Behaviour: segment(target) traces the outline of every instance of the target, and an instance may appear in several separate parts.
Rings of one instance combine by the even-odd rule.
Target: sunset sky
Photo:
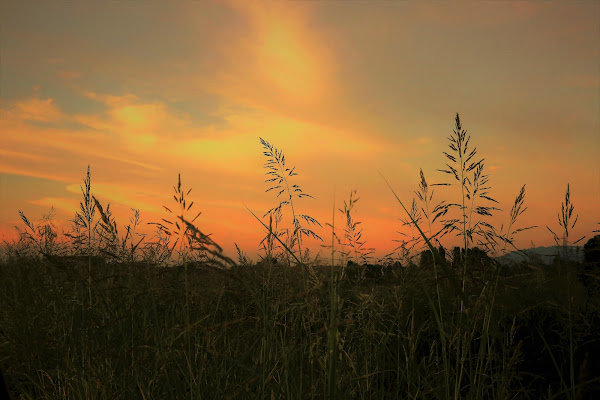
[[[340,208],[355,188],[359,193],[354,216],[361,224],[366,247],[374,247],[380,257],[397,246],[398,231],[409,232],[397,219],[407,217],[377,171],[381,172],[409,208],[419,184],[421,167],[429,183],[452,182],[441,171],[457,111],[490,177],[491,195],[503,210],[484,220],[499,228],[507,224],[511,206],[521,187],[526,183],[525,211],[515,227],[539,226],[516,236],[519,248],[554,244],[546,225],[560,232],[557,218],[568,182],[578,221],[571,238],[592,237],[600,222],[600,3],[596,1],[559,2],[295,1],[80,2],[14,1],[0,5],[0,240],[15,239],[15,225],[23,227],[18,210],[35,223],[54,206],[57,225],[67,231],[82,198],[80,188],[90,164],[93,194],[105,205],[110,203],[121,231],[138,208],[147,234],[155,230],[145,224],[168,216],[161,206],[174,207],[173,190],[180,172],[184,189],[193,188],[188,198],[202,214],[195,222],[235,259],[234,241],[255,260],[265,231],[244,206],[260,216],[279,203],[275,191],[269,193],[261,137],[285,153],[287,166],[299,173],[289,180],[314,197],[294,201],[295,210],[322,223],[314,230],[330,245],[333,207]],[[459,202],[458,191],[440,186],[432,201]],[[292,227],[289,209],[284,208],[282,227]],[[341,235],[342,214],[336,210],[336,228]],[[308,239],[308,247],[318,252],[321,243]],[[448,236],[443,244],[454,245],[458,240]]]

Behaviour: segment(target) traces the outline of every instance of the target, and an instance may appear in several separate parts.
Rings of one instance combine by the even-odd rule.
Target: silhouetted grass
[[[219,244],[193,224],[201,212],[194,211],[179,177],[173,192],[177,210],[164,206],[169,216],[156,223],[156,237],[149,239],[135,232],[142,222],[136,209],[122,238],[109,206],[105,207],[93,196],[89,168],[82,189],[84,199],[71,227],[69,247],[60,243],[49,215],[36,226],[21,212],[25,228],[19,241],[7,245],[0,267],[0,365],[13,398],[85,399],[235,399],[325,398],[354,399],[592,399],[600,393],[600,321],[597,236],[586,249],[586,264],[581,265],[559,257],[550,268],[527,261],[507,268],[488,256],[514,243],[514,234],[533,227],[517,228],[517,219],[524,211],[525,185],[512,206],[506,232],[484,221],[497,208],[478,204],[493,201],[482,161],[474,161],[475,149],[469,151],[469,140],[457,114],[446,170],[461,188],[459,201],[433,203],[433,190],[421,169],[419,189],[409,211],[389,186],[408,218],[403,222],[419,233],[401,243],[400,249],[422,250],[420,263],[388,256],[385,265],[345,265],[348,258],[366,263],[372,250],[364,247],[366,242],[355,218],[356,190],[338,211],[344,218],[343,238],[336,235],[335,200],[332,208],[330,262],[311,261],[302,240],[321,237],[302,224],[321,226],[317,221],[297,211],[300,198],[310,197],[289,181],[296,169],[286,167],[284,154],[262,139],[271,190],[277,190],[278,205],[256,218],[267,234],[261,243],[266,257],[252,264],[238,246],[238,263],[224,255]],[[564,246],[568,244],[573,208],[568,187],[561,220]],[[442,246],[442,239],[452,232],[460,236],[464,245],[449,252]],[[285,210],[289,209],[293,229],[281,230]]]

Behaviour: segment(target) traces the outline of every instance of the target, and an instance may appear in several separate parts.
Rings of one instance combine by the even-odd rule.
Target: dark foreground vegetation
[[[467,294],[473,304],[462,312],[456,309],[457,297],[445,279],[436,284],[429,268],[414,265],[387,269],[381,277],[348,278],[339,283],[334,348],[330,344],[330,268],[314,268],[305,282],[300,268],[290,268],[270,260],[254,265],[244,265],[226,270],[211,268],[195,263],[184,267],[158,268],[142,262],[95,266],[92,270],[92,308],[88,301],[86,263],[62,265],[45,260],[10,259],[1,266],[1,361],[13,398],[93,399],[172,398],[328,398],[331,384],[336,386],[337,398],[529,398],[567,398],[592,399],[600,393],[600,305],[597,284],[586,287],[581,281],[582,266],[558,263],[544,271],[525,264],[503,270],[491,265],[480,275],[469,277]],[[434,316],[424,289],[432,294],[440,287],[441,312]],[[334,382],[330,381],[330,354],[333,350],[337,355]],[[434,318],[440,318],[442,336]]]
[[[190,208],[180,181],[175,189],[176,212],[164,207],[175,219],[157,222],[157,240],[145,243],[135,232],[140,220],[137,212],[121,237],[108,207],[104,209],[91,193],[89,169],[82,192],[84,199],[73,223],[69,247],[61,247],[48,219],[36,227],[21,213],[26,228],[19,242],[7,245],[0,266],[0,366],[12,399],[592,399],[600,397],[600,235],[590,239],[584,247],[585,263],[575,263],[559,255],[551,267],[529,262],[501,266],[491,256],[501,245],[512,244],[511,229],[523,205],[524,187],[515,201],[506,233],[471,219],[467,206],[483,217],[496,209],[472,204],[473,197],[487,198],[482,162],[472,164],[457,114],[454,149],[461,167],[449,171],[468,189],[460,204],[412,207],[405,222],[420,231],[415,237],[404,240],[399,248],[404,257],[390,255],[372,266],[351,212],[355,198],[344,204],[344,238],[336,236],[335,217],[331,224],[331,260],[311,260],[302,247],[302,237],[321,238],[300,222],[315,226],[318,222],[292,210],[293,232],[277,230],[282,208],[292,202],[292,194],[267,213],[266,236],[262,243],[265,255],[259,263],[250,263],[240,250],[237,262],[223,255],[219,246],[200,231],[186,215]],[[286,169],[282,154],[263,141],[275,185],[287,182],[294,172]],[[567,246],[573,211],[568,189],[560,221],[563,243]],[[452,251],[442,248],[439,238],[456,231],[465,245]],[[425,204],[433,198],[422,173],[419,199]],[[419,258],[405,257],[410,249],[418,249]],[[458,218],[440,220],[454,210]]]

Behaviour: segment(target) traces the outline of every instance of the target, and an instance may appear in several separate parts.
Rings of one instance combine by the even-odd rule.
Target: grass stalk
[[[413,223],[419,232],[421,236],[425,241],[429,249],[433,254],[435,259],[439,264],[445,272],[446,276],[450,281],[455,291],[458,295],[465,303],[468,301],[463,291],[456,281],[455,275],[448,264],[446,260],[442,258],[438,251],[435,248],[417,223],[413,218],[397,195],[385,177],[379,172],[380,175],[384,180],[398,202],[402,207]]]
[[[309,224],[321,226],[317,220],[307,215],[297,214],[294,205],[294,196],[298,199],[305,197],[313,198],[311,195],[304,193],[300,187],[296,184],[290,185],[289,178],[298,175],[295,171],[295,167],[287,168],[284,153],[260,137],[261,143],[265,151],[262,153],[267,157],[267,161],[264,165],[267,170],[266,175],[270,177],[264,181],[273,185],[265,191],[277,190],[277,199],[284,193],[288,194],[284,200],[280,201],[279,205],[271,209],[264,214],[263,218],[267,215],[275,213],[276,215],[281,212],[282,206],[287,205],[291,208],[292,217],[292,221],[294,228],[289,248],[292,248],[297,244],[300,257],[302,259],[302,236],[309,236],[322,241],[320,237],[310,229],[302,227],[301,220]]]
[[[334,245],[335,223],[335,195],[334,197],[332,219],[332,251],[330,287],[330,318],[328,330],[328,366],[329,370],[328,377],[328,399],[337,399],[337,373],[338,342],[337,338],[338,334],[338,325],[339,315],[338,304],[339,300],[337,290],[337,286],[338,282],[335,275],[334,266]]]

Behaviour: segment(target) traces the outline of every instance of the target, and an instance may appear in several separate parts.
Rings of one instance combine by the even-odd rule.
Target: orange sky
[[[519,248],[553,244],[547,225],[558,231],[557,215],[568,183],[579,219],[572,236],[592,236],[600,220],[600,3],[593,1],[569,2],[349,2],[333,1],[245,2],[2,2],[0,21],[0,239],[13,239],[21,210],[34,222],[54,206],[57,221],[66,227],[79,207],[81,183],[90,164],[93,192],[103,204],[111,203],[121,231],[137,207],[144,222],[158,221],[166,216],[161,205],[174,206],[172,195],[178,172],[202,214],[196,222],[199,228],[213,237],[233,257],[236,243],[254,259],[264,231],[243,204],[260,216],[279,203],[274,192],[268,192],[260,136],[285,153],[287,164],[300,174],[290,180],[316,199],[303,198],[294,202],[297,212],[310,215],[324,226],[314,230],[330,245],[333,201],[339,209],[354,188],[359,192],[354,218],[362,223],[363,237],[379,257],[394,249],[404,214],[377,171],[382,172],[408,207],[419,184],[420,167],[430,183],[449,181],[442,170],[456,111],[485,163],[484,173],[490,174],[491,194],[504,210],[485,220],[498,228],[508,221],[510,208],[522,185],[527,183],[526,210],[516,227],[540,226],[516,236]],[[433,201],[459,202],[456,190],[438,187]],[[283,227],[291,227],[289,210],[285,209]],[[336,226],[342,225],[342,213],[336,212]],[[304,240],[315,251],[321,243]],[[445,244],[454,244],[456,239],[448,237]]]

